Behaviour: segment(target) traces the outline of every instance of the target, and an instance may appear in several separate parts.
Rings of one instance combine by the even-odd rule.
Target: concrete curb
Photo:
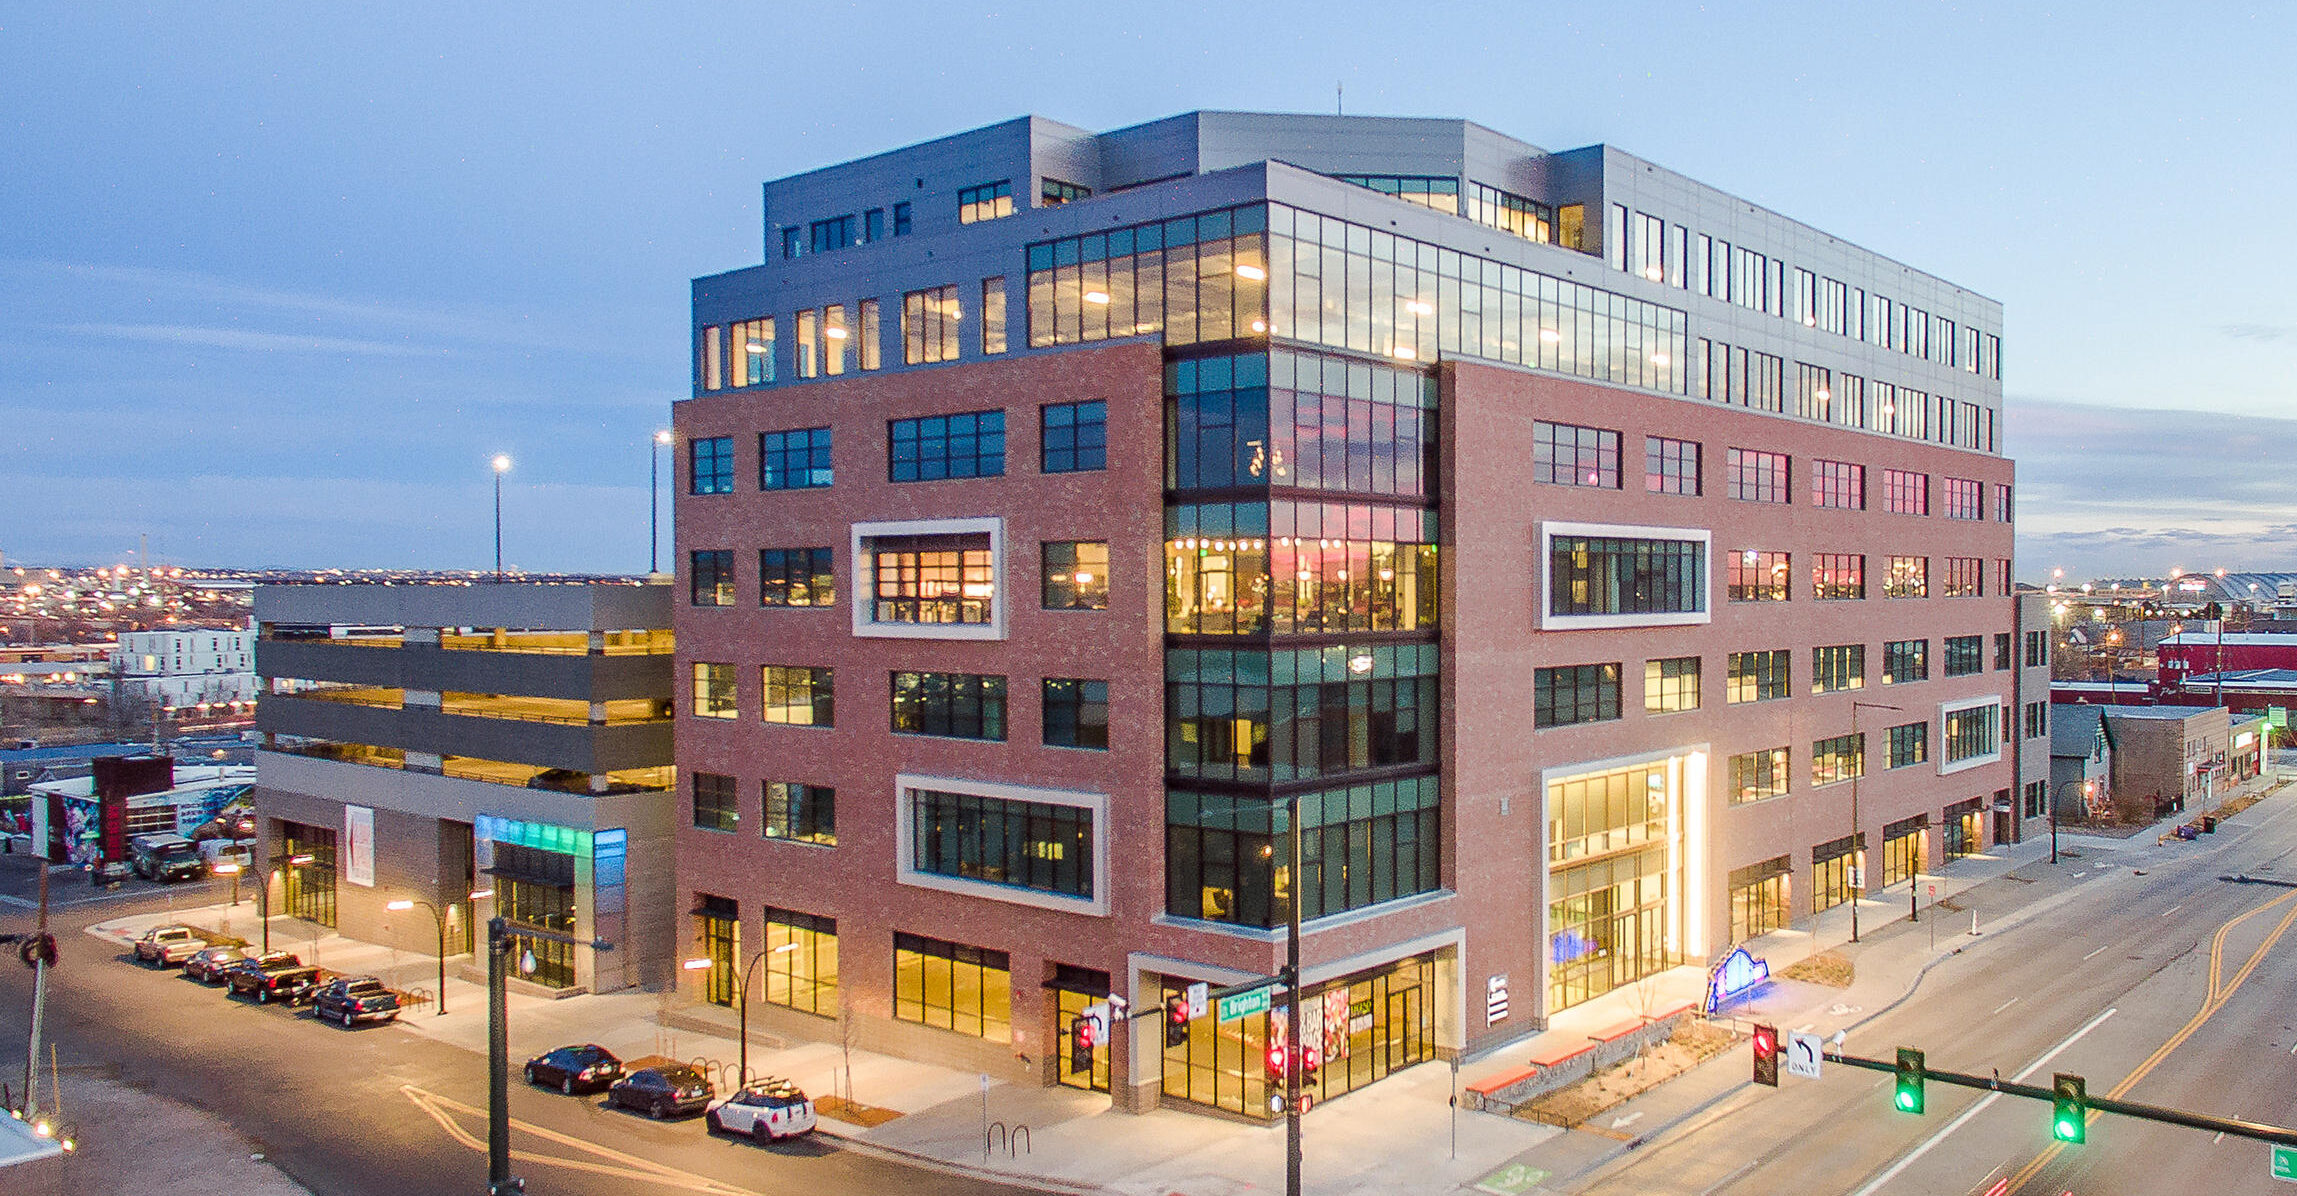
[[[825,1116],[819,1119],[814,1133],[837,1141],[846,1149],[914,1164],[931,1170],[966,1178],[1006,1183],[1065,1196],[1097,1196],[1110,1190],[1099,1184],[1062,1180],[982,1166],[959,1163],[937,1156],[886,1145],[828,1128],[832,1119]]]

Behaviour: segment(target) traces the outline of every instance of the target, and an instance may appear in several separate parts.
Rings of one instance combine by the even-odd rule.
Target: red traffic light
[[[1774,1026],[1758,1024],[1752,1027],[1753,1055],[1753,1083],[1777,1088],[1779,1083],[1778,1036]]]

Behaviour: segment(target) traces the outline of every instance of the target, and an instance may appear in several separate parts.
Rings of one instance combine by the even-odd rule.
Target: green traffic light
[[[1896,1101],[1897,1107],[1902,1111],[1913,1111],[1919,1102],[1914,1094],[1909,1091],[1902,1090],[1897,1094]]]
[[[2085,1082],[2082,1077],[2060,1073],[2054,1078],[2053,1089],[2054,1116],[2053,1121],[2053,1137],[2058,1141],[2070,1144],[2083,1144],[2086,1140],[2087,1103]]]
[[[1899,1048],[1897,1053],[1895,1105],[1898,1110],[1919,1115],[1925,1111],[1925,1065],[1923,1052],[1913,1048]]]

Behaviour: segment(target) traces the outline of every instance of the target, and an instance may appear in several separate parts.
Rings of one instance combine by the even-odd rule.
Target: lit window
[[[958,193],[960,224],[969,224],[1009,216],[1014,212],[1010,179],[961,189]]]

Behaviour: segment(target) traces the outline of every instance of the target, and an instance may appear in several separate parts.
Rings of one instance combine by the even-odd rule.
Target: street
[[[2297,806],[2283,797],[2211,840],[2154,850],[2151,835],[2050,865],[2046,858],[1963,895],[1956,904],[1976,912],[1983,934],[1968,938],[1969,912],[1932,913],[1930,924],[1893,923],[1866,938],[1937,934],[1942,948],[1959,936],[1967,948],[1931,969],[1911,996],[1888,1009],[1851,1011],[1800,1029],[1848,1032],[1844,1051],[1887,1061],[1901,1045],[1923,1049],[1929,1067],[2048,1086],[2056,1071],[2083,1075],[2090,1093],[2285,1126],[2297,1123],[2297,1017],[2286,996],[2297,979],[2297,888],[2222,880],[2235,874],[2297,881]],[[1930,1083],[1924,1117],[1894,1110],[1889,1075],[1831,1065],[1819,1081],[1785,1078],[1777,1091],[1748,1085],[1572,1189],[1592,1193],[2031,1193],[2270,1192],[2269,1145],[2116,1116],[2093,1115],[2086,1145],[2054,1146],[2047,1103]]]
[[[482,1057],[385,1024],[347,1032],[308,1015],[233,1001],[180,976],[123,963],[129,955],[81,932],[87,925],[126,914],[225,899],[228,885],[158,887],[136,882],[108,895],[91,890],[80,873],[58,869],[51,876],[60,962],[51,974],[46,1029],[64,1067],[109,1065],[125,1083],[217,1113],[249,1137],[289,1176],[322,1196],[484,1190],[486,1084]],[[512,1059],[513,1170],[537,1193],[703,1192],[724,1195],[801,1191],[825,1196],[910,1190],[967,1195],[1031,1191],[976,1181],[850,1150],[821,1135],[766,1147],[706,1135],[699,1119],[656,1123],[638,1115],[605,1110],[600,1096],[570,1098],[527,1088],[514,1072],[524,1055]],[[0,1060],[21,1069],[32,974],[10,958],[0,971]],[[0,856],[0,930],[31,929],[34,867],[28,859]],[[0,1076],[16,1085],[19,1069]]]

